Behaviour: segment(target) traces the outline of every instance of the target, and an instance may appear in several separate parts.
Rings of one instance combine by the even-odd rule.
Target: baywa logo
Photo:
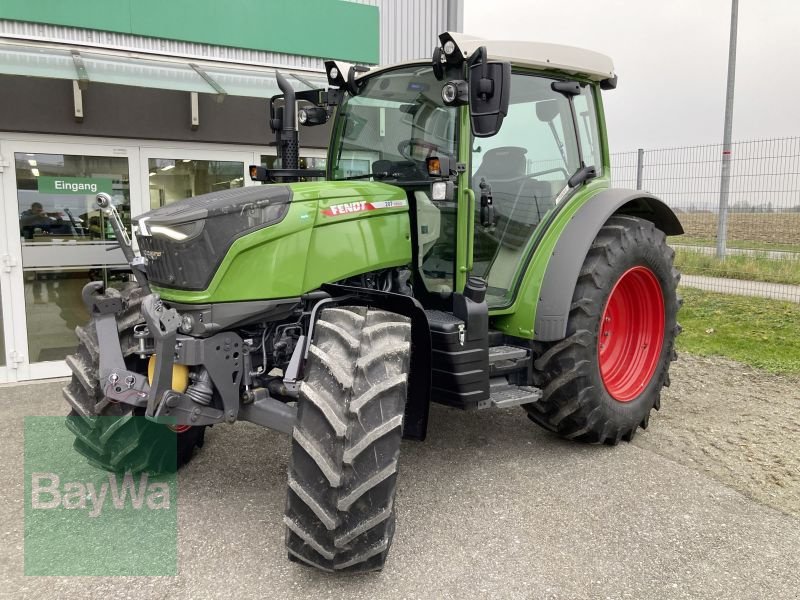
[[[119,510],[131,509],[170,510],[170,486],[165,482],[148,482],[149,475],[145,473],[138,476],[138,486],[131,472],[127,472],[119,483],[116,474],[108,473],[108,480],[97,486],[94,481],[82,482],[67,482],[62,485],[60,477],[55,473],[31,473],[32,504],[32,510],[50,510],[62,507],[68,510],[88,510],[88,516],[94,518],[99,517],[106,506]]]
[[[166,426],[157,428],[133,421],[144,417],[129,417],[124,421],[114,417],[98,417],[90,422],[74,415],[68,423],[64,417],[27,417],[25,421],[24,490],[25,518],[25,575],[44,575],[137,576],[177,574],[177,513],[178,493],[176,473],[140,472],[136,469],[121,469],[126,464],[144,464],[136,458],[154,445],[169,443],[171,432]],[[142,439],[140,431],[158,431],[155,439]],[[119,473],[108,470],[117,457],[127,457],[119,462]],[[132,434],[139,436],[134,440],[127,437]]]

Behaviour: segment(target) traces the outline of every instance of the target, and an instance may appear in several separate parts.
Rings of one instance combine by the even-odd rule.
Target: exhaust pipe
[[[283,169],[299,169],[299,151],[298,132],[296,126],[296,97],[295,92],[290,83],[276,70],[276,80],[279,88],[284,96],[284,100],[279,135],[275,137]]]

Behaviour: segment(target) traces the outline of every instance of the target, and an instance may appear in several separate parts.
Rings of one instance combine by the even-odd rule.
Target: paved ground
[[[22,415],[59,415],[65,412],[55,383],[0,388],[0,432],[3,454],[0,477],[5,502],[0,506],[0,595],[13,597],[235,598],[257,596],[269,598],[463,598],[467,597],[546,598],[796,598],[800,584],[800,519],[757,503],[703,472],[669,458],[649,438],[668,435],[671,426],[654,424],[633,443],[614,448],[582,446],[558,440],[526,420],[519,410],[463,414],[434,406],[428,442],[404,444],[398,498],[398,532],[390,560],[384,572],[361,577],[325,576],[285,561],[281,524],[288,445],[286,437],[248,424],[213,428],[202,451],[180,477],[179,532],[180,575],[173,578],[26,578],[22,576]],[[687,372],[679,362],[673,380]]]
[[[681,285],[700,289],[708,291],[741,295],[746,296],[761,297],[792,302],[800,303],[800,286],[795,285],[781,284],[725,278],[681,274]]]

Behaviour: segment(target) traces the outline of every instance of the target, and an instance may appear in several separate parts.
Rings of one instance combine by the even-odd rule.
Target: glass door
[[[140,157],[143,170],[142,189],[150,191],[145,197],[149,202],[145,210],[155,209],[181,199],[221,190],[253,185],[250,180],[248,170],[250,164],[255,164],[256,155],[251,152],[229,151],[160,147],[142,147]]]
[[[9,364],[13,364],[13,357],[6,351],[13,348],[13,332],[5,323],[13,324],[13,315],[11,311],[10,278],[13,262],[12,256],[9,252],[8,243],[9,238],[4,229],[0,228],[0,384],[12,380]],[[7,222],[7,216],[3,200],[3,180],[10,177],[8,162],[4,162],[4,157],[0,153],[0,223],[3,227]]]
[[[8,141],[0,146],[4,166],[2,191],[7,243],[2,295],[6,346],[4,354],[13,379],[45,378],[69,374],[64,359],[76,346],[74,328],[87,322],[89,316],[81,300],[81,290],[88,281],[101,280],[110,286],[120,285],[129,279],[129,272],[110,225],[94,204],[97,192],[110,193],[124,222],[129,225],[131,214],[142,212],[137,148],[128,147],[50,142]]]

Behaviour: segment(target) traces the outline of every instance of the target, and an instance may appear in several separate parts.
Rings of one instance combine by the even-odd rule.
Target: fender
[[[607,189],[594,196],[577,212],[561,234],[545,271],[535,317],[534,339],[541,341],[554,341],[562,339],[566,336],[567,323],[574,290],[583,262],[596,235],[609,218],[615,214],[631,215],[651,221],[667,235],[679,235],[685,232],[676,215],[662,200],[646,192],[624,189]]]
[[[419,301],[410,296],[364,288],[333,284],[323,284],[322,289],[333,297],[348,295],[347,303],[362,304],[382,309],[406,316],[411,319],[411,356],[407,400],[405,412],[403,436],[406,438],[422,441],[426,438],[431,388],[431,341],[430,330],[426,314]]]

